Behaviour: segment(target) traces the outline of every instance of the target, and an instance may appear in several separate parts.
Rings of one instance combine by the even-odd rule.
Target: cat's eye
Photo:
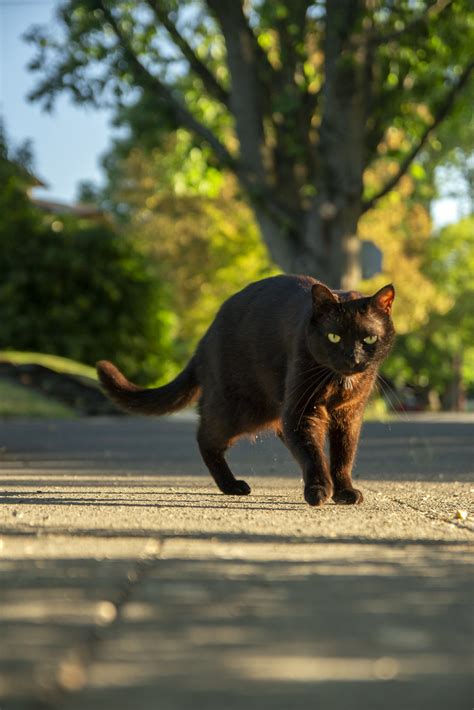
[[[363,339],[365,344],[371,345],[375,344],[376,340],[377,342],[378,336],[376,335],[371,335],[367,336]]]
[[[328,338],[331,343],[339,343],[341,340],[341,336],[337,334],[333,333],[328,333]]]

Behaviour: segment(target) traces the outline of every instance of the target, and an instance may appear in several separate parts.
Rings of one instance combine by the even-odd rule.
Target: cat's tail
[[[118,368],[108,361],[101,361],[97,363],[97,371],[103,390],[112,401],[120,408],[128,412],[147,415],[160,415],[170,413],[183,408],[196,399],[200,393],[200,389],[195,370],[195,362],[193,357],[186,367],[173,381],[161,387],[155,388],[142,388],[128,381]]]

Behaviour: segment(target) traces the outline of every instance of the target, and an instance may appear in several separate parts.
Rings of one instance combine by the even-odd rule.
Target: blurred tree
[[[396,302],[392,311],[398,336],[409,334],[423,326],[428,320],[432,312],[444,312],[450,307],[450,299],[437,286],[424,271],[426,254],[430,244],[432,229],[431,220],[427,210],[421,203],[411,200],[414,188],[413,180],[406,176],[400,182],[397,188],[380,201],[375,209],[368,212],[360,221],[359,232],[362,239],[372,239],[383,252],[383,272],[369,280],[363,281],[360,286],[365,293],[374,292],[390,281],[396,285]]]
[[[97,205],[102,199],[102,192],[100,188],[96,186],[94,182],[87,180],[79,182],[77,190],[77,202],[80,204],[86,204]]]
[[[188,131],[196,145],[206,146],[212,166],[232,170],[246,193],[271,256],[285,270],[320,274],[332,286],[352,287],[360,276],[359,242],[356,236],[358,218],[398,184],[426,147],[467,84],[473,68],[474,16],[470,0],[400,0],[396,3],[377,0],[340,0],[336,3],[305,0],[200,0],[64,0],[57,11],[62,33],[33,27],[28,36],[39,50],[29,67],[42,75],[31,97],[50,109],[59,93],[69,92],[76,101],[116,106],[117,120],[131,127],[133,136],[156,146],[165,132],[181,127]],[[388,180],[375,191],[364,187],[363,177],[367,167],[388,159],[394,166]]]
[[[424,271],[435,284],[439,293],[444,294],[451,300],[451,307],[445,314],[433,313],[426,327],[425,348],[431,350],[438,355],[437,367],[432,371],[431,382],[435,378],[444,385],[443,402],[446,409],[462,409],[466,386],[474,395],[474,285],[472,277],[474,270],[474,216],[470,216],[442,230],[430,240],[424,262]]]
[[[437,136],[437,140],[433,142],[433,151],[426,155],[425,166],[428,178],[427,183],[435,186],[437,195],[441,197],[453,197],[459,202],[464,215],[474,214],[474,122],[473,117],[474,95],[474,82],[470,82],[462,101],[455,106],[448,120],[441,126]]]
[[[13,151],[8,145],[3,123],[0,121],[0,228],[4,232],[14,229],[17,234],[36,234],[38,230],[37,214],[28,197],[28,190],[36,183],[31,171],[32,158],[30,145],[27,141],[17,151]]]
[[[397,285],[397,297],[394,315],[399,335],[393,353],[384,365],[384,373],[400,388],[409,383],[428,397],[430,391],[438,393],[445,409],[463,409],[465,390],[474,394],[474,289],[472,278],[474,271],[474,217],[469,217],[431,236],[427,211],[420,205],[407,206],[407,202],[402,198],[397,202],[395,192],[386,199],[385,211],[382,204],[361,222],[361,233],[367,228],[378,245],[384,243],[385,258],[383,274],[364,285],[369,290],[391,278]]]
[[[160,265],[160,272],[168,284],[170,299],[176,320],[173,336],[173,358],[180,364],[187,360],[198,340],[210,323],[224,300],[250,282],[277,273],[261,240],[250,209],[239,197],[234,178],[209,169],[199,149],[188,145],[188,136],[184,134],[168,139],[165,149],[150,152],[135,148],[124,158],[112,150],[107,159],[110,180],[106,190],[106,203],[127,221],[125,229],[151,260]]]
[[[130,240],[118,234],[111,226],[89,222],[68,216],[46,216],[33,206],[25,191],[31,181],[25,169],[9,156],[4,135],[0,133],[0,268],[2,276],[0,284],[0,349],[23,349],[61,355],[92,364],[99,358],[114,358],[132,375],[145,380],[167,374],[170,357],[169,337],[172,317],[167,310],[167,301],[156,270]]]

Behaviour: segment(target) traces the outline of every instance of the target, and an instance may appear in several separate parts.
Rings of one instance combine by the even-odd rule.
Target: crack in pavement
[[[99,605],[98,618],[93,626],[89,629],[86,637],[83,641],[73,644],[57,664],[52,680],[45,680],[45,687],[38,691],[43,696],[31,705],[31,710],[58,710],[65,698],[74,693],[81,691],[87,681],[87,670],[93,663],[97,655],[98,649],[105,638],[106,632],[119,623],[125,606],[131,599],[135,590],[147,577],[152,568],[161,558],[163,552],[164,540],[158,537],[154,538],[149,537],[148,541],[145,545],[142,555],[127,572],[125,581],[114,600],[103,600]]]
[[[469,532],[474,532],[474,526],[465,523],[460,519],[444,517],[441,517],[435,514],[425,510],[413,504],[391,495],[385,496],[393,502],[405,508],[408,508],[422,514],[424,517],[437,522],[450,525],[460,529],[466,530]],[[377,493],[376,489],[366,485],[365,488],[373,493]]]

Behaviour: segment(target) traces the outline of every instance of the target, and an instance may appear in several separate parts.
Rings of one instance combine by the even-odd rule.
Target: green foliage
[[[407,382],[425,391],[436,391],[447,406],[447,394],[455,380],[458,363],[462,363],[461,373],[464,387],[473,389],[474,383],[474,291],[471,275],[474,271],[474,216],[433,235],[429,215],[424,205],[412,200],[416,186],[411,178],[405,176],[397,189],[390,193],[362,218],[359,225],[361,238],[373,240],[383,251],[383,273],[362,284],[363,291],[370,293],[391,280],[396,286],[396,297],[394,308],[394,319],[398,335],[393,352],[384,365],[384,374],[401,388]],[[377,176],[371,175],[368,179],[375,180]]]
[[[439,291],[451,299],[451,307],[448,312],[441,316],[435,314],[430,325],[429,332],[434,345],[438,351],[446,353],[447,358],[458,356],[463,362],[463,373],[466,384],[474,391],[474,284],[472,278],[474,271],[474,215],[445,228],[431,240],[423,269],[436,285]]]
[[[161,263],[163,278],[168,282],[171,302],[176,319],[173,337],[173,357],[177,367],[184,363],[224,299],[250,281],[277,273],[258,237],[251,213],[242,201],[232,179],[221,177],[216,188],[206,178],[206,162],[201,154],[198,168],[203,179],[196,184],[193,177],[194,160],[188,162],[185,134],[168,141],[163,151],[155,150],[151,154],[135,148],[124,158],[113,150],[106,161],[109,171],[107,202],[126,217],[127,229],[151,260]],[[399,186],[363,217],[359,225],[360,237],[374,241],[384,252],[384,273],[360,285],[363,292],[372,293],[389,281],[395,282],[397,294],[394,316],[399,335],[395,349],[385,366],[385,374],[400,386],[408,382],[424,387],[428,385],[441,395],[453,378],[452,358],[457,348],[447,336],[447,330],[458,332],[460,325],[453,303],[458,297],[467,307],[472,300],[469,290],[469,275],[473,268],[464,249],[470,250],[469,221],[457,235],[456,248],[447,241],[448,229],[437,237],[432,237],[432,224],[426,208],[413,200],[415,181],[405,176]],[[466,385],[472,380],[467,347],[464,370]],[[384,180],[384,175],[368,175],[368,180]],[[468,268],[464,273],[460,266],[463,258]],[[451,290],[450,283],[456,284],[454,294]],[[474,338],[465,334],[466,343]],[[442,275],[437,269],[447,269]]]
[[[415,330],[400,337],[394,354],[389,361],[390,374],[398,382],[409,381],[432,388],[443,394],[452,385],[456,367],[454,362],[459,361],[464,386],[474,394],[474,289],[472,278],[474,271],[474,217],[469,217],[456,224],[449,226],[430,238],[426,246],[421,271],[435,287],[438,296],[444,298],[448,306],[440,310],[430,309],[424,322]]]
[[[292,209],[308,207],[308,196],[326,177],[315,173],[316,157],[324,162],[325,140],[331,136],[320,133],[329,101],[322,101],[321,89],[330,87],[338,71],[350,106],[351,79],[359,72],[359,90],[367,112],[364,139],[365,168],[376,161],[402,161],[436,118],[448,92],[472,60],[474,17],[470,0],[454,0],[446,4],[406,0],[395,3],[314,3],[303,0],[266,0],[243,3],[248,52],[252,53],[260,104],[252,114],[260,124],[248,131],[251,113],[239,132],[236,104],[245,104],[251,98],[243,94],[232,98],[230,36],[225,35],[222,12],[215,0],[205,2],[166,0],[160,3],[99,0],[63,0],[56,12],[60,30],[34,26],[26,37],[37,49],[29,68],[39,76],[31,97],[50,109],[59,94],[68,92],[76,102],[114,106],[117,124],[129,128],[129,145],[161,148],[165,137],[180,126],[190,131],[194,145],[209,144],[209,134],[226,146],[227,158],[209,149],[205,157],[211,165],[224,165],[230,156],[236,166],[247,136],[254,131],[262,135],[261,151],[267,179],[285,207],[292,196]],[[438,153],[445,139],[432,136],[427,143]],[[469,96],[456,102],[469,111]],[[249,166],[241,165],[237,175],[248,174]],[[368,184],[365,195],[369,200],[374,195]],[[392,141],[393,130],[404,139]],[[340,33],[341,49],[335,49]]]
[[[17,166],[8,159],[6,148],[0,156],[0,178],[5,188],[0,191],[0,307],[2,314],[0,325],[0,349],[32,350],[64,356],[90,364],[102,358],[114,358],[130,375],[148,379],[165,375],[169,356],[168,337],[171,317],[166,309],[166,300],[156,271],[130,241],[105,222],[84,221],[67,215],[46,218],[32,206],[25,192],[24,180]]]
[[[401,336],[393,359],[405,379],[417,373],[443,387],[448,380],[436,355],[441,334],[428,335],[428,324],[458,316],[451,306],[454,296],[446,291],[424,259],[424,249],[430,249],[428,212],[413,205],[413,191],[426,202],[433,196],[433,172],[442,159],[458,163],[472,184],[472,130],[464,126],[472,108],[472,89],[468,82],[473,68],[474,18],[471,1],[400,0],[396,3],[312,2],[301,0],[224,1],[62,0],[58,12],[60,31],[35,28],[28,34],[37,51],[31,67],[39,79],[31,98],[50,108],[59,94],[67,92],[78,102],[114,106],[116,123],[128,129],[127,139],[116,145],[108,160],[109,186],[103,200],[130,228],[140,246],[165,270],[177,316],[178,360],[198,336],[223,297],[247,281],[273,271],[265,251],[258,252],[255,227],[227,171],[232,169],[265,231],[265,239],[283,269],[308,264],[307,271],[335,283],[343,274],[332,262],[346,258],[333,247],[359,227],[362,236],[377,241],[385,253],[385,273],[397,283],[397,324]],[[423,337],[431,338],[432,349],[423,355]],[[379,200],[382,212],[369,210]]]
[[[8,149],[6,137],[3,127],[0,121],[0,225],[2,220],[4,231],[9,223],[13,225],[18,234],[34,232],[37,228],[37,216],[33,207],[27,196],[27,189],[35,182],[28,171],[29,164],[31,157],[29,153],[25,155],[25,150],[21,149],[16,154]]]
[[[434,186],[438,196],[454,198],[463,203],[467,215],[474,213],[474,124],[472,108],[474,104],[474,81],[465,92],[464,100],[455,106],[448,121],[442,125],[437,133],[436,139],[432,143],[433,150],[425,155],[425,160],[427,171],[427,184]]]
[[[126,159],[117,159],[117,154],[109,156],[108,164],[112,171],[111,183],[107,191],[107,199],[127,217],[126,229],[152,262],[160,265],[162,278],[166,284],[175,318],[173,333],[173,358],[178,368],[186,361],[223,301],[252,281],[277,273],[260,239],[250,211],[239,196],[233,179],[220,177],[215,183],[213,169],[208,169],[198,149],[195,156],[183,153],[182,139],[179,135],[174,141],[169,141],[165,153],[155,149],[151,155],[135,148]],[[203,177],[195,183],[195,171]]]
[[[162,295],[155,285],[156,274],[152,273],[143,257],[135,251],[130,241],[105,225],[83,225],[74,220],[63,218],[61,231],[45,228],[36,232],[20,234],[9,225],[0,224],[0,268],[5,279],[0,286],[2,318],[0,326],[0,342],[3,348],[30,349],[61,355],[91,364],[102,358],[114,358],[130,375],[157,376],[163,372],[163,336],[167,330],[166,314],[162,314],[163,302]]]
[[[396,297],[393,313],[396,328],[399,335],[411,333],[424,325],[432,312],[444,312],[450,307],[450,301],[438,288],[423,270],[425,255],[431,240],[432,226],[429,214],[425,207],[412,199],[414,187],[412,179],[405,177],[399,184],[398,189],[394,190],[361,218],[359,225],[360,238],[373,241],[383,252],[383,272],[361,284],[362,290],[367,293],[374,292],[388,282],[394,282],[396,289]]]

